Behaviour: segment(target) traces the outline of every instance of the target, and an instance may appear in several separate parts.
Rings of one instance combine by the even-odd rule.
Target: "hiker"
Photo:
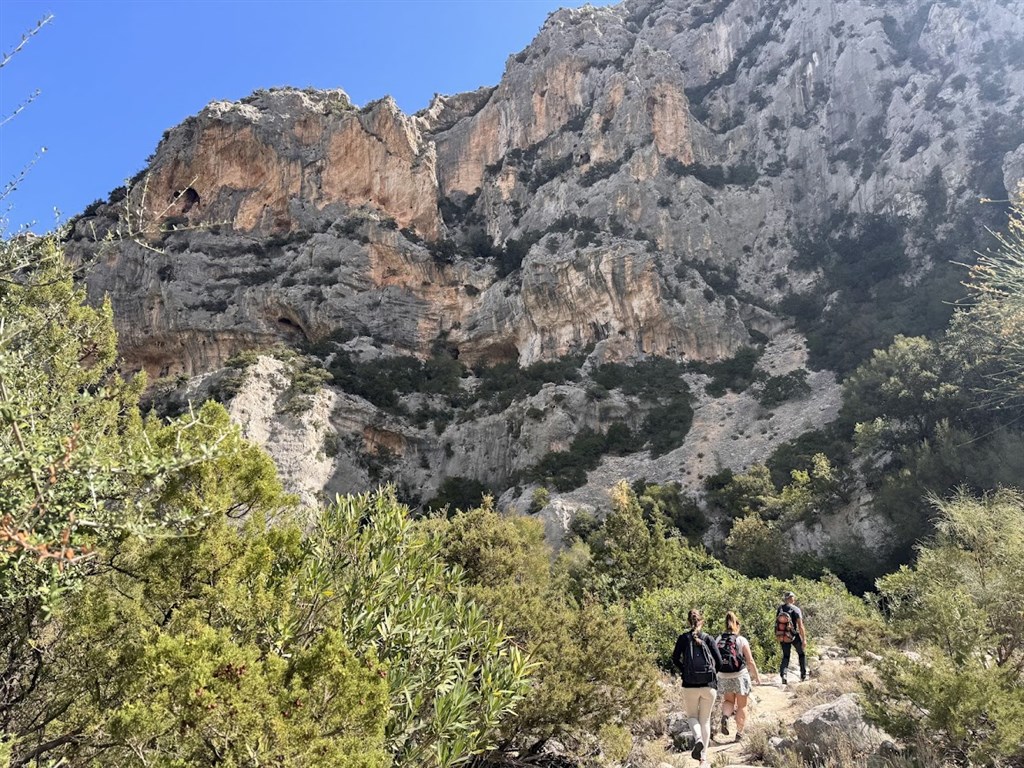
[[[706,768],[710,765],[707,755],[711,737],[710,725],[711,715],[717,693],[717,671],[723,663],[714,638],[703,630],[703,617],[699,609],[692,608],[687,616],[690,630],[678,637],[672,656],[673,665],[681,672],[686,714],[696,741],[690,756],[699,761],[701,768]]]
[[[792,591],[788,591],[783,594],[784,603],[777,608],[776,619],[776,638],[781,643],[782,655],[780,667],[780,674],[782,685],[787,685],[787,671],[790,659],[791,649],[795,648],[798,656],[800,669],[800,680],[805,681],[807,676],[805,652],[807,640],[801,609],[795,605],[796,596]]]
[[[740,623],[734,611],[728,611],[725,618],[725,631],[717,639],[717,645],[722,661],[718,677],[719,686],[718,691],[723,697],[721,724],[721,733],[729,736],[728,718],[734,714],[736,726],[736,740],[740,741],[743,737],[748,699],[754,684],[760,685],[759,673],[751,652],[751,648],[748,639],[740,635]]]

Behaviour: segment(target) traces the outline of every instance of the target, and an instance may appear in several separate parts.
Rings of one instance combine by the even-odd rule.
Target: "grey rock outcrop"
[[[684,712],[673,712],[668,714],[667,719],[667,732],[676,750],[683,751],[687,751],[691,749],[695,742],[695,736],[688,719]]]
[[[237,103],[216,102],[166,133],[145,176],[75,222],[68,250],[90,267],[85,281],[92,297],[111,296],[126,365],[157,377],[196,376],[218,368],[237,352],[277,344],[322,350],[323,359],[344,353],[427,358],[439,351],[468,365],[531,364],[580,354],[585,371],[610,362],[660,358],[690,363],[725,360],[752,343],[767,350],[758,366],[770,376],[807,366],[807,350],[784,301],[820,294],[823,308],[844,300],[825,263],[809,257],[828,232],[850,237],[873,216],[900,223],[893,235],[906,258],[900,285],[909,286],[938,262],[936,244],[971,250],[959,236],[982,215],[977,198],[1003,199],[1024,175],[1024,66],[1017,53],[1024,34],[1024,1],[907,2],[808,0],[629,0],[617,6],[557,11],[525,50],[509,58],[500,84],[466,94],[436,97],[427,109],[408,117],[387,97],[357,109],[342,91],[262,90]],[[387,410],[353,394],[332,390],[315,420],[334,429],[340,449],[320,470],[323,438],[297,422],[251,432],[290,456],[304,443],[313,470],[294,468],[329,491],[353,491],[387,478],[427,499],[446,477],[471,477],[506,491],[509,504],[526,505],[516,486],[547,452],[567,449],[585,428],[604,432],[613,421],[641,429],[654,405],[595,388],[586,378],[543,387],[496,414],[479,409],[423,425],[446,404],[428,392]],[[639,451],[604,460],[580,490],[561,495],[547,522],[558,529],[569,507],[603,507],[607,487],[617,479],[677,480],[690,492],[720,469],[742,470],[784,442],[834,419],[840,402],[836,376],[823,369],[808,375],[809,393],[767,410],[749,392],[697,398],[693,427],[683,443],[655,458]],[[869,546],[884,544],[888,529],[854,508],[799,534],[801,545],[818,551],[852,533]],[[698,393],[708,379],[695,372],[685,380]]]
[[[865,755],[875,752],[881,744],[892,739],[885,732],[868,724],[864,718],[863,712],[855,694],[845,694],[836,700],[810,709],[798,718],[793,725],[796,738],[795,748],[808,759],[819,759],[839,749],[851,750],[856,754]]]

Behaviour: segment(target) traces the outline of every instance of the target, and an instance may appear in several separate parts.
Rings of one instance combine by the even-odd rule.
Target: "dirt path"
[[[755,687],[748,705],[745,730],[762,723],[789,722],[800,714],[801,708],[795,701],[795,694],[793,686],[783,687],[778,675],[763,675],[764,684]],[[729,719],[730,735],[717,734],[709,751],[712,765],[721,765],[724,759],[729,766],[747,765],[742,761],[745,753],[742,741],[735,741],[735,719]]]
[[[713,736],[708,755],[713,768],[751,768],[765,764],[755,757],[758,742],[763,750],[765,733],[786,735],[791,732],[792,724],[805,712],[816,705],[829,702],[858,687],[857,676],[861,668],[859,659],[848,658],[839,648],[821,648],[820,653],[808,657],[810,678],[804,683],[790,677],[790,685],[783,686],[777,673],[760,675],[764,684],[755,686],[748,707],[744,741],[737,742],[735,738],[735,719],[729,721],[730,735],[726,736],[718,732],[721,704],[716,702],[712,723]],[[666,732],[650,744],[647,754],[659,768],[697,768],[698,763],[690,757],[688,749],[680,751],[673,746],[672,737]],[[663,695],[662,714],[667,717],[685,717],[682,693],[677,677],[662,680]]]
[[[755,687],[749,704],[745,731],[763,725],[775,727],[779,724],[787,727],[812,706],[819,702],[820,694],[824,694],[830,699],[838,696],[842,691],[836,688],[837,681],[850,681],[849,672],[843,673],[845,663],[844,659],[824,657],[814,659],[810,678],[806,683],[795,682],[791,676],[789,686],[782,686],[781,680],[777,674],[761,676],[765,684]],[[727,736],[717,734],[709,751],[712,765],[739,768],[753,764],[747,758],[744,742],[735,740],[735,722],[731,719],[729,723],[731,734]]]

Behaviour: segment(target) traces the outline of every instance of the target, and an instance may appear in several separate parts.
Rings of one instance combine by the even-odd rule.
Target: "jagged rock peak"
[[[754,334],[775,335],[786,323],[778,302],[828,281],[824,270],[790,268],[798,252],[825,227],[855,237],[869,216],[901,221],[901,247],[917,275],[929,268],[935,239],[956,235],[975,212],[977,197],[1004,198],[1024,174],[1024,73],[1017,51],[1024,36],[1024,1],[873,3],[866,0],[719,0],[712,2],[632,0],[617,6],[556,11],[527,48],[510,57],[501,83],[466,94],[438,96],[418,115],[405,116],[388,97],[356,110],[344,92],[271,88],[234,103],[216,102],[166,134],[142,184],[128,194],[127,205],[141,209],[143,192],[168,253],[162,260],[126,247],[89,276],[94,291],[110,291],[125,325],[126,353],[148,359],[147,336],[172,345],[145,365],[192,371],[218,363],[235,345],[268,338],[316,340],[337,330],[369,331],[400,349],[424,356],[442,336],[471,359],[546,360],[596,343],[611,360],[651,354],[690,359],[717,359],[732,354]],[[86,248],[88,235],[117,212],[114,204],[80,222],[75,233]],[[203,352],[192,347],[205,334],[219,340]],[[191,347],[185,355],[173,350],[175,337]]]

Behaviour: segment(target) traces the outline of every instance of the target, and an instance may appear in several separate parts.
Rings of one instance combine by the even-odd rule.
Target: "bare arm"
[[[797,621],[797,630],[805,647],[807,646],[808,640],[806,631],[802,616],[802,613],[800,617]]]
[[[749,640],[743,647],[743,654],[749,671],[754,684],[760,685],[761,683],[758,669],[752,655]]]

